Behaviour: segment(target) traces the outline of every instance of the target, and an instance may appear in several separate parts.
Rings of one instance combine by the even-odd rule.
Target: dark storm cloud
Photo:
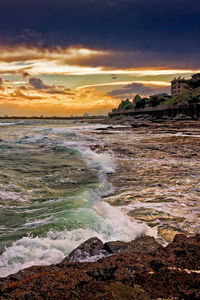
[[[151,94],[153,91],[153,89],[149,87],[142,85],[144,84],[137,83],[133,83],[125,86],[121,89],[116,89],[109,92],[109,95],[114,96],[119,96],[124,95],[122,96],[129,94]]]
[[[104,49],[140,51],[146,53],[150,52],[167,53],[169,58],[177,58],[186,59],[191,55],[198,53],[200,45],[200,37],[199,33],[200,23],[200,0],[175,0],[171,1],[167,0],[109,0],[59,0],[55,1],[51,0],[20,0],[16,1],[8,0],[2,0],[0,12],[0,42],[4,44],[19,44],[36,45],[39,47],[54,47],[59,46],[82,45],[93,48]]]
[[[121,98],[134,97],[132,96],[136,94],[145,95],[150,95],[154,94],[167,93],[169,92],[169,88],[168,87],[164,87],[154,86],[153,87],[145,86],[144,84],[140,83],[133,83],[125,86],[121,89],[115,89],[109,92],[108,94],[111,96],[118,97],[116,98]]]

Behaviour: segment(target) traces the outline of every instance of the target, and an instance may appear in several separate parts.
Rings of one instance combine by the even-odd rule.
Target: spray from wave
[[[20,225],[22,230],[27,230],[24,236],[12,242],[12,244],[5,249],[0,257],[0,277],[3,277],[27,267],[34,265],[48,265],[58,263],[81,243],[90,238],[95,236],[99,238],[104,242],[114,240],[130,241],[143,234],[147,228],[144,224],[133,223],[129,218],[116,208],[112,207],[103,201],[102,197],[111,193],[114,190],[107,180],[106,173],[111,173],[115,171],[116,165],[112,153],[97,153],[90,150],[89,145],[89,138],[79,133],[77,129],[73,131],[72,129],[58,128],[54,125],[54,129],[41,126],[36,128],[34,124],[28,127],[28,133],[23,127],[23,136],[19,133],[15,140],[16,145],[25,145],[45,148],[44,153],[45,160],[41,160],[42,154],[39,156],[41,163],[46,163],[47,156],[46,151],[56,160],[62,161],[64,148],[69,159],[73,160],[74,170],[71,169],[71,178],[74,171],[74,179],[69,178],[70,183],[65,181],[68,179],[61,177],[65,174],[59,170],[53,171],[48,176],[44,175],[42,178],[46,184],[37,195],[41,195],[43,189],[49,189],[52,196],[52,188],[55,195],[62,192],[63,186],[67,185],[74,193],[64,194],[56,198],[50,197],[50,199],[41,202],[35,201],[32,206],[21,208],[31,213],[31,217],[26,217],[24,223]],[[84,184],[84,168],[79,163],[76,167],[76,159],[82,160],[91,175]],[[43,174],[40,164],[36,168]],[[30,233],[30,228],[35,228],[33,233]],[[53,176],[53,183],[51,183],[51,176]],[[81,176],[81,180],[75,181]],[[27,158],[27,163],[31,162]],[[23,137],[26,132],[26,138]],[[55,185],[55,181],[59,181]],[[48,159],[48,164],[51,164]],[[38,129],[40,133],[38,136]]]

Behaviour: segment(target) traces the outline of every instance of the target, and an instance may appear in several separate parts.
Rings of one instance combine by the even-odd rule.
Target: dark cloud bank
[[[153,53],[154,57],[158,52],[158,60],[160,55],[165,57],[165,63],[169,60],[179,60],[184,61],[189,60],[191,66],[200,66],[199,60],[200,36],[199,32],[200,24],[200,0],[175,0],[171,1],[167,0],[75,0],[59,0],[55,1],[51,0],[20,0],[16,1],[8,0],[2,0],[0,12],[0,43],[10,45],[21,44],[32,45],[40,47],[49,47],[79,45],[95,48],[128,51],[138,51],[142,53]],[[142,55],[140,59],[142,63]]]
[[[167,92],[166,93],[170,92],[168,87],[155,87],[155,86],[152,88],[143,84],[139,83],[131,83],[133,84],[129,84],[120,89],[115,89],[109,92],[108,94],[111,96],[112,96],[123,99],[133,97],[133,95],[139,94],[147,96],[155,94],[163,93]]]

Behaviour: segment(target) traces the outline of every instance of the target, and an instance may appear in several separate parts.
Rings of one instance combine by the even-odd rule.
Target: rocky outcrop
[[[65,263],[72,262],[95,261],[99,259],[108,255],[109,253],[105,250],[104,245],[102,241],[96,237],[89,239],[80,245],[80,246],[73,250],[63,262]]]
[[[106,250],[110,253],[130,252],[150,253],[151,252],[161,247],[163,247],[158,243],[157,243],[155,239],[152,237],[148,236],[144,236],[133,241],[125,243],[126,242],[116,241],[108,242],[104,244],[105,250]]]
[[[148,253],[135,252],[134,248],[128,252],[122,250],[118,252],[103,258],[95,262],[70,263],[65,260],[58,265],[43,267],[32,267],[21,271],[15,275],[11,275],[6,278],[0,280],[0,299],[35,299],[39,300],[44,299],[85,299],[90,300],[97,299],[115,299],[120,300],[129,299],[200,299],[200,235],[188,238],[183,235],[176,235],[173,242],[166,247],[159,247]],[[81,245],[78,250],[97,255],[98,249],[102,251],[102,243],[98,239],[94,238]],[[139,247],[143,244],[148,246],[148,241],[157,243],[148,237],[143,240],[137,239]],[[76,255],[77,249],[69,255],[74,259]],[[107,243],[106,247],[111,244]]]

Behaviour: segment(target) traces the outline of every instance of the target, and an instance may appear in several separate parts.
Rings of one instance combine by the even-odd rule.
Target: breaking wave
[[[145,225],[132,222],[127,215],[103,201],[102,197],[110,194],[113,190],[107,179],[107,174],[115,171],[116,164],[112,153],[97,153],[91,150],[89,146],[94,138],[83,133],[84,127],[80,127],[81,134],[77,128],[67,128],[54,123],[52,127],[33,124],[21,126],[21,130],[15,131],[14,126],[10,128],[11,140],[7,139],[6,143],[12,146],[10,151],[13,152],[13,162],[7,175],[10,183],[3,182],[3,174],[0,173],[1,186],[3,191],[0,195],[0,205],[2,212],[0,224],[0,238],[4,244],[4,248],[0,257],[0,277],[15,273],[21,269],[34,265],[48,265],[61,262],[74,248],[89,238],[96,236],[104,242],[114,240],[130,241],[143,234],[147,229]],[[9,155],[9,151],[4,153],[6,164]],[[10,222],[5,221],[8,214]],[[4,242],[6,234],[8,242]]]

